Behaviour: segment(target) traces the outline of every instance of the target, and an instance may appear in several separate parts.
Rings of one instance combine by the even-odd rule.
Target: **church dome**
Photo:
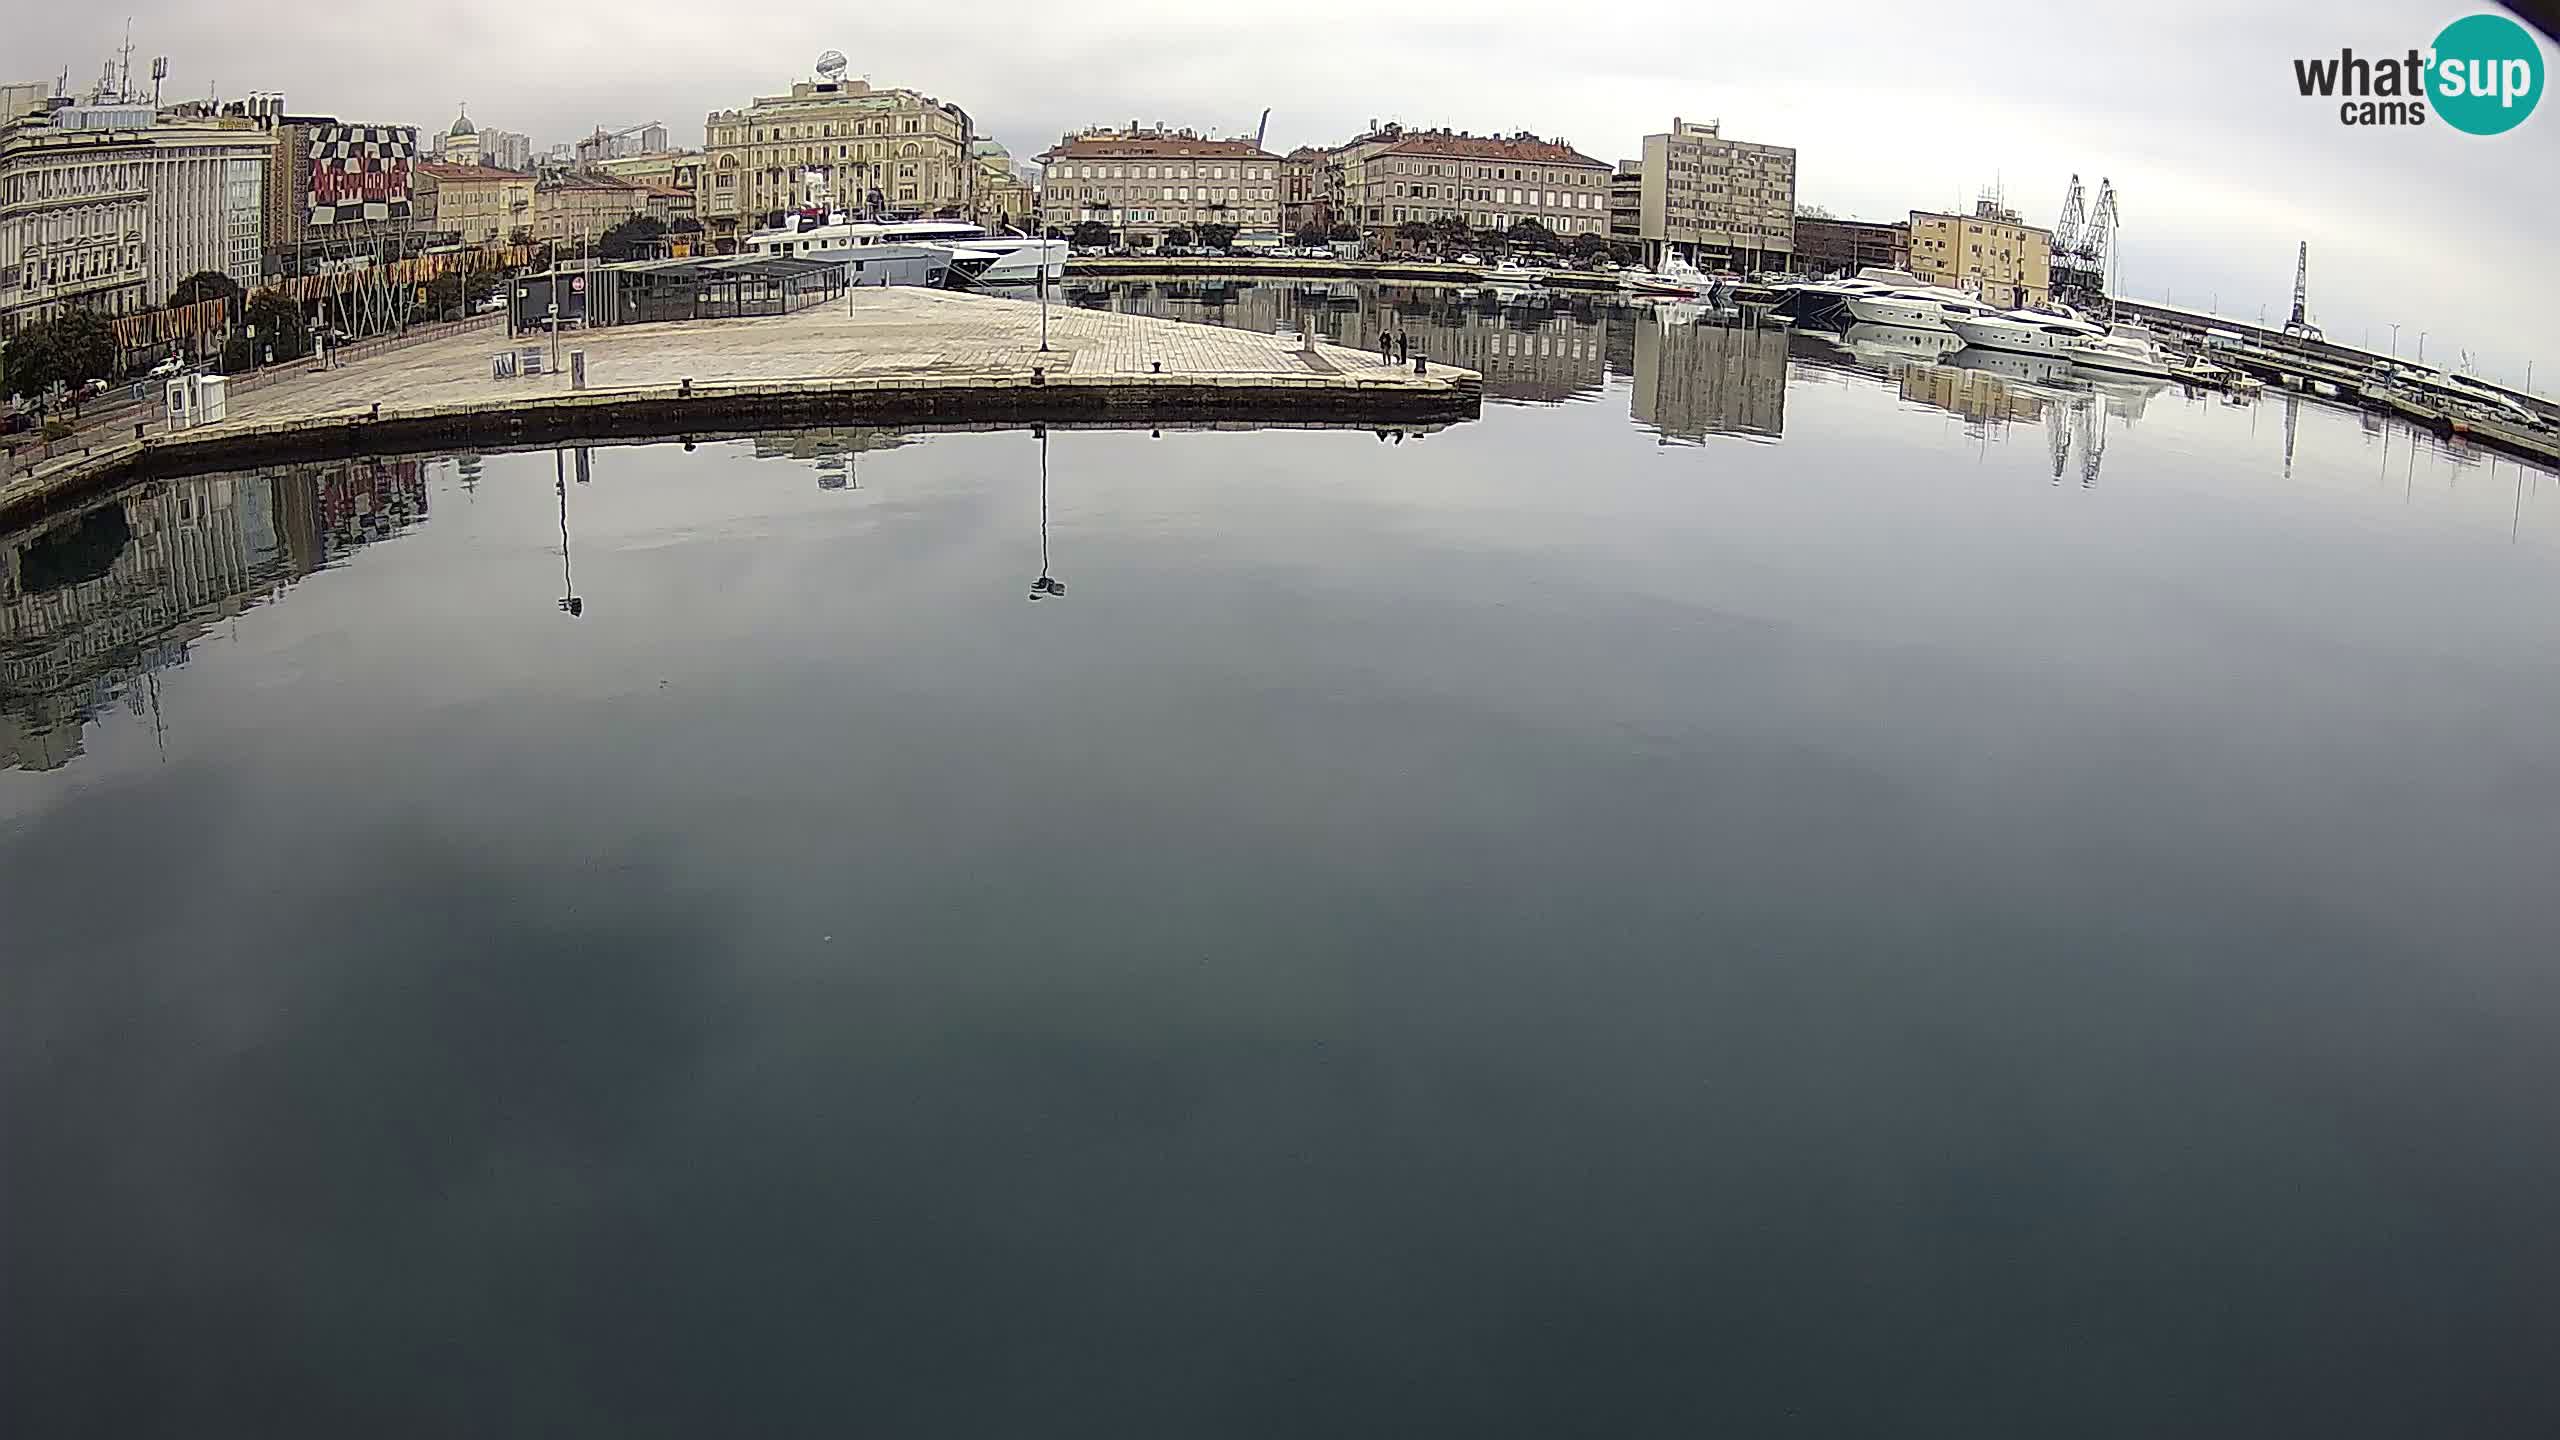
[[[476,136],[476,130],[465,114],[459,114],[448,133],[448,138],[456,138]]]

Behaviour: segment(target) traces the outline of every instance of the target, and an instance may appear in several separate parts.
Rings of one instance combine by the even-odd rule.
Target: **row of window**
[[[1140,187],[1051,186],[1046,192],[1053,198],[1062,201],[1077,201],[1099,199],[1127,200],[1190,201],[1196,198],[1202,201],[1222,200],[1232,203],[1254,201],[1269,202],[1275,199],[1274,190],[1269,187],[1213,189],[1200,186],[1195,198],[1193,186],[1166,186]]]
[[[63,198],[132,191],[144,185],[142,161],[124,160],[19,167],[10,174],[1,195],[11,205]]]
[[[1215,165],[1211,164],[1149,165],[1108,164],[1078,161],[1061,161],[1050,166],[1047,173],[1050,178],[1091,180],[1114,179],[1176,180],[1189,179],[1270,181],[1276,178],[1276,167],[1265,165]]]
[[[719,145],[787,140],[866,136],[913,135],[925,133],[922,116],[910,116],[892,120],[805,123],[752,128],[732,127],[715,130],[713,143]]]
[[[1464,164],[1393,157],[1377,163],[1385,173],[1463,179],[1532,182],[1541,185],[1560,185],[1576,187],[1595,187],[1605,184],[1608,171],[1569,167],[1558,168]]]
[[[1554,209],[1605,209],[1605,196],[1589,192],[1526,191],[1508,187],[1483,188],[1398,184],[1392,192],[1396,198],[1425,199],[1446,199],[1462,202],[1539,206]]]

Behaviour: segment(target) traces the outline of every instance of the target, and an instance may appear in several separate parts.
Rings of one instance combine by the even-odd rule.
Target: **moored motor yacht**
[[[2076,367],[2086,370],[2166,381],[2174,377],[2175,358],[2161,348],[2146,330],[2139,327],[2119,324],[2105,334],[2096,335],[2065,345],[2064,353]]]
[[[1951,330],[1954,320],[1995,317],[1999,312],[1969,293],[1944,287],[1923,285],[1850,295],[1844,299],[1849,312],[1860,321],[1913,328]]]
[[[2103,327],[2071,316],[2019,309],[1980,315],[1949,315],[1945,324],[1971,348],[2040,356],[2066,357],[2066,347],[2105,335]]]
[[[849,262],[866,259],[880,246],[902,247],[897,254],[941,257],[951,282],[984,285],[1030,285],[1045,277],[1053,282],[1063,279],[1068,242],[1027,236],[995,234],[978,225],[958,221],[851,222],[839,214],[797,216],[795,225],[750,235],[745,247],[751,254]]]

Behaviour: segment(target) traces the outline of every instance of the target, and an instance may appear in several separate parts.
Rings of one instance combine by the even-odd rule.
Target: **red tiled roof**
[[[1251,158],[1275,160],[1279,159],[1250,139],[1221,140],[1174,135],[1162,136],[1105,136],[1070,138],[1040,155],[1039,160],[1102,158],[1174,158],[1197,157]]]
[[[1411,132],[1387,146],[1383,153],[1471,159],[1505,160],[1517,162],[1565,164],[1607,170],[1610,164],[1572,149],[1569,145],[1533,138],[1515,138],[1458,135],[1445,132]]]
[[[529,174],[490,167],[434,161],[415,161],[412,168],[417,173],[429,175],[441,180],[509,180],[530,181],[536,178]]]

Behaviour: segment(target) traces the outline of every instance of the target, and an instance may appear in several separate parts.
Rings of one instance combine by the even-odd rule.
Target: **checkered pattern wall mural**
[[[409,218],[411,168],[418,150],[415,126],[328,125],[313,128],[310,143],[311,181],[308,224],[315,226]]]

